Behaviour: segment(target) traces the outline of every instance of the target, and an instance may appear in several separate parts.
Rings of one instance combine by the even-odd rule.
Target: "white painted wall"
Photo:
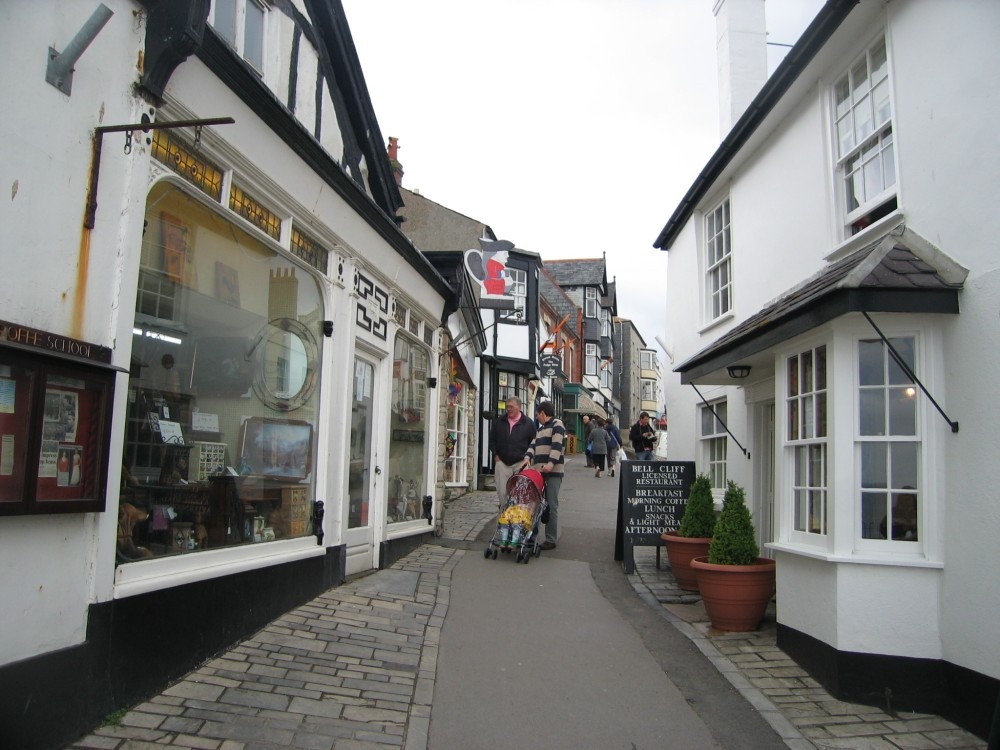
[[[995,614],[1000,605],[1000,578],[991,574],[1000,532],[1000,514],[992,474],[1000,430],[990,408],[999,390],[985,374],[1000,370],[1000,351],[996,345],[1000,290],[997,245],[1000,217],[995,208],[995,176],[1000,170],[1000,142],[991,134],[1000,108],[1000,51],[994,41],[1000,26],[1000,5],[987,2],[882,4],[866,0],[816,59],[813,69],[794,87],[798,101],[765,124],[700,208],[708,210],[731,188],[735,292],[733,317],[708,328],[702,315],[701,213],[694,214],[669,251],[666,339],[672,343],[676,367],[787,290],[821,270],[828,256],[860,245],[864,238],[840,244],[835,199],[841,187],[833,179],[827,88],[885,22],[892,66],[901,209],[907,228],[918,233],[970,271],[961,296],[961,315],[940,317],[927,328],[925,344],[938,350],[921,373],[935,398],[962,429],[954,435],[930,404],[921,415],[927,477],[929,537],[923,538],[924,560],[875,565],[854,549],[854,533],[837,535],[822,559],[778,551],[778,620],[843,650],[943,659],[993,677],[1000,677],[1000,629]],[[664,377],[670,425],[670,458],[680,460],[697,458],[697,395],[672,372]],[[831,465],[837,484],[834,523],[855,524],[853,466]],[[833,404],[838,454],[850,458],[854,399],[844,398]],[[728,391],[730,427],[738,437],[746,434],[746,411],[740,390],[699,386],[708,400]],[[748,463],[730,441],[729,477],[751,488]],[[834,346],[847,353],[867,324],[862,320],[835,335]],[[756,364],[748,385],[771,375]],[[849,368],[835,377],[854,377]],[[776,418],[781,429],[780,397]],[[776,483],[785,482],[779,467]]]
[[[44,3],[6,3],[0,6],[0,45],[9,68],[0,79],[0,136],[5,144],[1,165],[5,199],[0,202],[0,221],[7,237],[2,250],[5,286],[0,318],[113,348],[123,274],[130,248],[138,246],[142,219],[142,196],[130,193],[135,185],[144,185],[147,156],[138,149],[124,155],[124,134],[105,135],[101,163],[96,227],[88,233],[83,226],[94,127],[137,122],[143,107],[131,94],[135,65],[144,37],[133,16],[137,3],[104,0],[114,14],[76,64],[69,97],[44,81],[49,46],[62,52],[98,6],[64,0]],[[110,528],[113,537],[115,510],[110,513],[0,518],[0,598],[8,604],[0,610],[0,665],[81,642],[85,635],[87,607],[94,598],[100,569],[113,567],[113,559],[98,555],[97,534]],[[118,486],[118,469],[113,461],[108,484]],[[115,362],[127,365],[128,359],[116,353]]]

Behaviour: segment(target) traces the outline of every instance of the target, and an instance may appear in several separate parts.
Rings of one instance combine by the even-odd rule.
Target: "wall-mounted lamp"
[[[427,377],[427,387],[431,389],[436,388],[437,384],[437,377]]]
[[[751,369],[751,365],[732,365],[727,367],[727,371],[729,376],[734,379],[744,379],[749,376]]]
[[[323,330],[324,336],[328,337],[332,337],[334,329],[334,324],[332,320],[323,320]]]

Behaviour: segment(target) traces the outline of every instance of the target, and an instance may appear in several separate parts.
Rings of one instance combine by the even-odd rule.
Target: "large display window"
[[[148,196],[134,320],[118,534],[118,562],[307,536],[312,533],[318,369],[323,328],[323,306],[316,278],[218,209],[208,206],[171,183],[159,183]]]
[[[389,484],[387,518],[389,523],[397,523],[422,518],[422,498],[425,481],[426,453],[429,427],[427,389],[430,360],[428,348],[400,332],[396,337],[394,349],[392,392],[392,410],[389,457]]]

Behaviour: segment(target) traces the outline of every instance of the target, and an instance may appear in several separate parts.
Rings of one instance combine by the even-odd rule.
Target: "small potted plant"
[[[699,591],[695,574],[690,564],[693,558],[707,555],[716,522],[711,482],[707,475],[699,474],[692,484],[683,515],[678,530],[665,532],[660,536],[665,545],[670,566],[679,587],[687,591]]]
[[[760,557],[750,513],[746,505],[744,489],[730,480],[726,492],[722,511],[715,528],[707,557],[694,558],[691,563],[696,575],[703,602],[713,627],[720,630],[743,632],[757,630],[775,589],[775,561]]]

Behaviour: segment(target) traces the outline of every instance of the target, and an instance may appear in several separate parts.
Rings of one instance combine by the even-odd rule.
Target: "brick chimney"
[[[402,165],[398,160],[397,156],[399,147],[398,142],[398,138],[394,137],[389,137],[389,143],[387,151],[393,176],[397,186],[401,186],[404,171]]]
[[[716,19],[717,56],[720,114],[720,136],[725,138],[767,80],[767,60],[765,0],[712,0],[714,4],[713,12]]]

